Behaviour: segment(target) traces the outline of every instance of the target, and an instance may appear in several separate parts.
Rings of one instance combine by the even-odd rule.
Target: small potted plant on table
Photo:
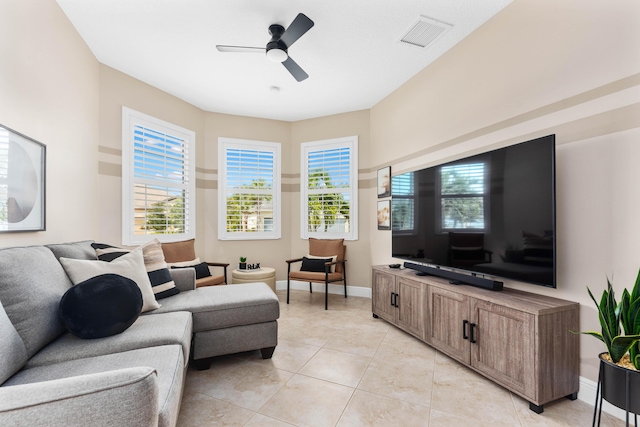
[[[598,406],[598,393],[600,393],[600,411],[602,404],[602,398],[627,412],[627,427],[628,423],[629,412],[636,414],[640,413],[640,272],[639,272],[633,289],[631,293],[624,289],[620,303],[617,303],[611,283],[607,279],[607,289],[603,292],[599,305],[587,286],[588,292],[597,309],[602,332],[592,331],[581,332],[595,337],[605,343],[608,351],[600,354],[600,368],[598,384],[598,389],[594,411],[594,425]]]
[[[239,260],[240,260],[239,265],[239,269],[241,270],[245,270],[246,268],[246,262],[247,258],[245,257],[240,257]]]

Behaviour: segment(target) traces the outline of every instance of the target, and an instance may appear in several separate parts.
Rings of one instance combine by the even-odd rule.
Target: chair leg
[[[310,293],[313,293],[312,288],[312,282],[309,282],[309,285]]]
[[[325,310],[328,310],[328,281],[329,280],[325,279]]]
[[[287,296],[286,303],[289,304],[290,288],[290,279],[291,263],[288,263],[287,268]]]
[[[346,266],[343,262],[343,274],[344,290],[345,298],[347,298],[347,287],[346,270]]]

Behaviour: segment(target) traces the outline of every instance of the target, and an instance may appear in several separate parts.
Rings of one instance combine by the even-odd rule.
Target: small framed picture
[[[377,220],[378,230],[391,230],[391,201],[389,200],[377,201]]]
[[[377,189],[378,198],[382,198],[391,196],[391,166],[386,167],[378,170],[377,177],[377,185],[378,191]]]

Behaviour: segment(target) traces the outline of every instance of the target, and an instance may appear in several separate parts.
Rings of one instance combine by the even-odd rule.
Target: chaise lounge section
[[[57,245],[24,247],[0,249],[0,408],[0,425],[95,426],[110,425],[143,426],[174,426],[177,422],[187,366],[191,359],[199,368],[207,368],[212,357],[235,352],[261,349],[263,357],[270,358],[277,343],[278,299],[265,283],[196,288],[194,269],[169,270],[180,293],[159,300],[160,308],[143,313],[124,332],[102,338],[82,339],[67,332],[58,311],[61,298],[73,285],[58,259],[62,257],[97,261],[90,241]]]

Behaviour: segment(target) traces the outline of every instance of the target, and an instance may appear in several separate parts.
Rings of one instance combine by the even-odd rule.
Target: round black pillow
[[[104,274],[89,279],[70,288],[62,297],[59,308],[61,317],[68,331],[74,336],[85,339],[95,339],[115,335],[124,331],[135,322],[141,312],[143,301],[140,289],[133,280],[116,274]]]

